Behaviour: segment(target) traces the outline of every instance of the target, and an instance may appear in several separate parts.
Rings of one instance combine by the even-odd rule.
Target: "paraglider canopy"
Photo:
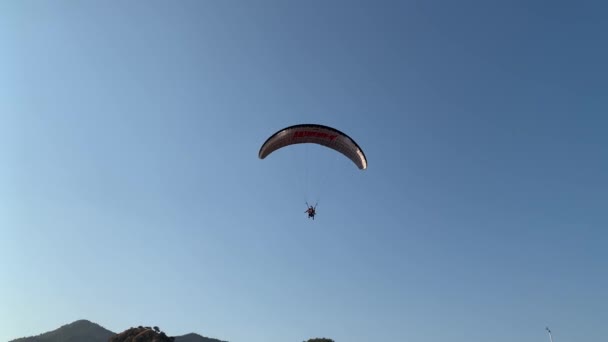
[[[359,169],[364,170],[367,168],[367,160],[365,155],[360,147],[354,140],[344,133],[334,128],[317,124],[300,124],[284,128],[275,133],[266,140],[259,150],[259,158],[264,159],[273,152],[279,149],[290,145],[306,143],[312,143],[321,145],[332,149],[342,154],[351,160]]]

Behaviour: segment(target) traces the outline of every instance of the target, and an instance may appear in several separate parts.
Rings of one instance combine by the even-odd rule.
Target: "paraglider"
[[[308,218],[310,219],[311,217],[314,221],[314,218],[316,214],[316,208],[317,204],[314,205],[316,206],[311,206],[306,203],[308,207],[305,213],[308,213]]]
[[[334,128],[328,126],[317,124],[299,124],[284,128],[271,135],[262,145],[259,150],[258,155],[259,159],[264,159],[277,150],[296,144],[317,144],[329,148],[338,152],[354,163],[359,170],[366,170],[368,165],[367,159],[363,151],[357,143],[350,137],[346,134]],[[316,213],[316,206],[311,206],[306,203],[308,208],[305,212],[308,216],[314,220]]]
[[[284,147],[296,144],[309,143],[318,144],[332,149],[342,154],[353,162],[359,169],[363,170],[367,169],[367,159],[361,148],[354,140],[344,133],[334,128],[317,124],[301,124],[284,128],[275,133],[266,140],[260,149],[258,155],[260,159],[264,159],[273,152]]]

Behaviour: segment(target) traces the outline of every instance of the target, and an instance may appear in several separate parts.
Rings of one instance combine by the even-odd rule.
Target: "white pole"
[[[546,329],[548,332],[550,338],[550,342],[553,342],[551,330],[547,327],[546,328]]]

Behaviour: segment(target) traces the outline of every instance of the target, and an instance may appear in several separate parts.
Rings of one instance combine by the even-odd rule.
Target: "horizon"
[[[606,95],[608,2],[491,1],[369,2],[360,1],[254,2],[149,1],[105,2],[24,0],[0,2],[0,251],[0,341],[41,333],[82,317],[112,329],[150,321],[177,336],[186,331],[233,342],[297,341],[323,335],[338,342],[397,341],[440,342],[507,341],[532,342],[547,338],[546,325],[552,328],[557,342],[597,340],[602,336],[597,327],[608,321],[608,243],[606,197],[608,190],[608,99]],[[260,160],[257,153],[265,140],[281,128],[302,123],[324,124],[346,133],[363,149],[369,163],[363,171],[338,152],[312,144],[288,146]],[[318,203],[315,221],[306,218],[306,203]]]

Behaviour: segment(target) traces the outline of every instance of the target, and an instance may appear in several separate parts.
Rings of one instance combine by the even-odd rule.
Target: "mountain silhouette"
[[[107,342],[115,333],[87,320],[78,320],[70,324],[64,325],[57,329],[37,336],[27,337],[16,339],[9,342],[94,342]]]
[[[227,341],[222,341],[217,339],[205,337],[202,336],[194,333],[189,333],[191,334],[181,335],[183,336],[178,336],[175,338],[175,342],[225,342]]]
[[[99,325],[90,321],[83,319],[64,325],[57,329],[36,336],[26,337],[15,339],[8,342],[170,342],[228,342],[217,339],[205,337],[194,333],[190,333],[182,336],[171,337],[167,336],[159,330],[158,332],[153,329],[157,327],[146,327],[130,328],[119,334],[106,329]]]
[[[158,328],[154,329],[150,327],[139,327],[137,328],[131,328],[110,338],[109,342],[170,342],[174,342],[175,338],[169,337],[163,332],[161,333]]]

